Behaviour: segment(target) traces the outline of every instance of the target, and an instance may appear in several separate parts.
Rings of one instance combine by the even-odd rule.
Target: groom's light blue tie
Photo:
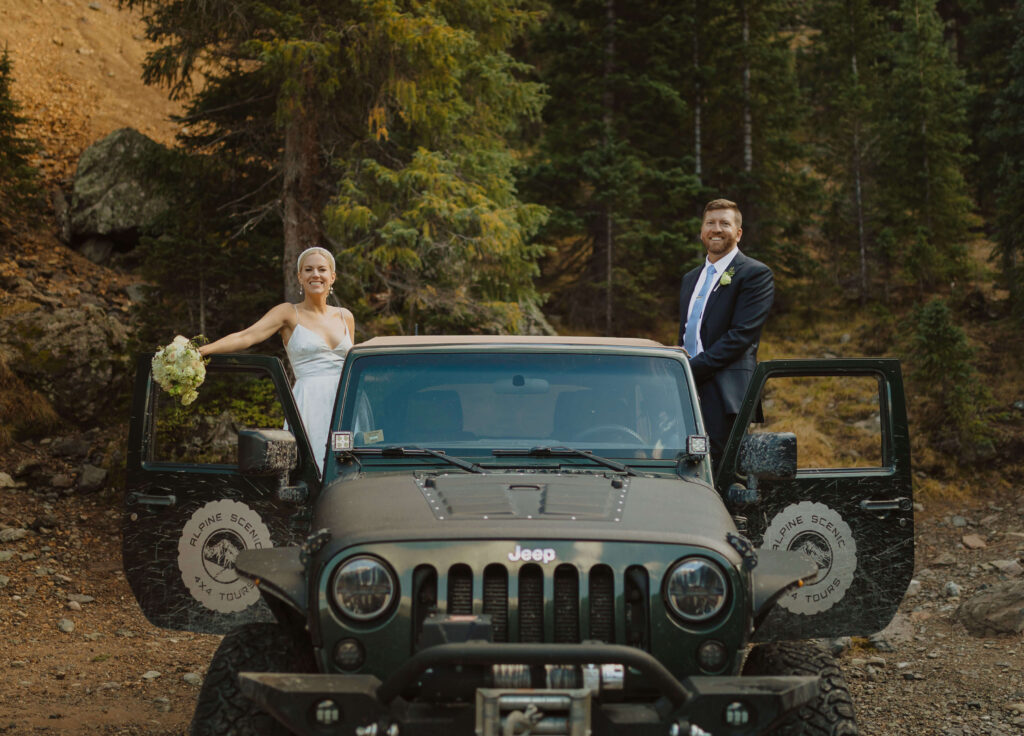
[[[695,299],[686,325],[684,337],[684,348],[691,357],[697,354],[697,341],[702,312],[709,287],[714,280],[716,271],[714,266],[709,264],[704,281]]]

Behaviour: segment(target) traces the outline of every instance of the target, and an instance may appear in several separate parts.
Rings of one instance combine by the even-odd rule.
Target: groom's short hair
[[[707,203],[703,211],[702,219],[709,211],[727,209],[734,211],[736,215],[736,227],[742,227],[742,215],[736,203],[728,199],[720,198],[711,201]]]

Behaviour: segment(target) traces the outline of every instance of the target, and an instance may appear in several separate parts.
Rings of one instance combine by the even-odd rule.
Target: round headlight
[[[700,558],[687,558],[680,561],[670,569],[666,579],[665,596],[669,606],[674,613],[689,622],[702,622],[710,619],[719,613],[725,605],[728,591],[728,583],[724,573],[718,565],[708,560]]]
[[[343,614],[355,620],[368,621],[385,613],[390,607],[396,596],[397,582],[391,570],[378,559],[367,556],[358,556],[345,561],[334,573],[332,588],[335,603]]]

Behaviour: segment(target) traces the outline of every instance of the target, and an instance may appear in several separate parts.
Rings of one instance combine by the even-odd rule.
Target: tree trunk
[[[315,107],[307,96],[304,106],[294,111],[285,128],[284,145],[282,160],[283,183],[281,196],[283,216],[284,250],[282,269],[285,301],[293,302],[302,301],[296,276],[297,260],[302,251],[319,243],[321,232],[321,205],[317,185],[319,173],[318,140]]]
[[[606,0],[606,38],[604,74],[605,86],[603,99],[604,111],[604,133],[606,150],[610,151],[613,139],[614,111],[614,92],[612,88],[612,77],[614,70],[615,44],[615,22],[616,18],[614,0]],[[613,270],[614,260],[613,217],[610,204],[605,203],[604,208],[605,263],[606,279],[605,330],[607,335],[612,335],[613,309]]]
[[[698,183],[702,183],[702,128],[702,107],[701,102],[702,88],[700,82],[700,55],[699,36],[697,32],[697,3],[695,3],[694,23],[695,31],[692,38],[693,42],[694,104],[694,149],[695,165],[694,170]]]
[[[854,120],[853,131],[853,154],[854,198],[855,216],[857,224],[859,262],[860,270],[860,302],[862,306],[866,305],[868,297],[867,243],[866,238],[865,217],[863,201],[863,178],[862,169],[863,161],[861,148],[860,127],[860,121],[859,117]],[[857,55],[855,49],[851,54],[851,70],[853,82],[856,87],[859,83],[859,73]],[[851,38],[856,42],[854,30],[851,18]]]
[[[740,5],[742,26],[743,56],[742,94],[743,100],[743,156],[744,170],[749,173],[753,171],[752,134],[752,119],[750,85],[751,77],[749,48],[750,38],[750,30],[749,17],[745,0],[741,0]]]

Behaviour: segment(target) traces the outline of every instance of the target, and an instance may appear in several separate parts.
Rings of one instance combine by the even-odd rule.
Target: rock
[[[133,244],[139,233],[153,225],[170,206],[153,172],[157,161],[167,149],[134,129],[121,128],[89,147],[80,157],[74,179],[71,206],[71,227],[73,239],[80,240],[93,236],[108,236],[116,240],[129,239]]]
[[[961,543],[968,549],[981,549],[986,547],[987,545],[984,539],[980,536],[976,534],[962,536]]]
[[[69,619],[63,618],[57,622],[57,628],[61,631],[65,633],[72,633],[75,627],[74,622]]]
[[[921,585],[920,581],[916,579],[912,579],[909,584],[907,589],[905,593],[905,597],[911,597],[915,596],[919,594],[921,590]]]
[[[84,464],[78,483],[78,490],[85,493],[99,490],[104,487],[108,475],[108,471],[102,468],[96,467],[90,464]]]
[[[0,319],[0,343],[10,370],[26,384],[59,409],[61,418],[79,425],[107,422],[111,397],[129,393],[134,361],[129,353],[127,320],[101,307],[82,304],[69,307],[40,304]],[[48,480],[53,472],[43,467],[43,479]]]
[[[962,528],[968,525],[967,519],[965,517],[958,515],[953,515],[950,520],[950,524],[955,528]]]
[[[142,675],[142,679],[151,681],[156,679],[162,676],[161,672],[154,670],[150,670]]]
[[[51,487],[61,489],[66,489],[74,486],[74,479],[69,475],[61,473],[52,476],[49,483]]]
[[[113,690],[120,689],[120,683],[107,681],[101,684],[98,687],[99,690]]]
[[[81,604],[94,602],[95,598],[89,595],[73,593],[67,595],[67,600]]]
[[[66,604],[68,609],[76,612],[81,612],[82,608],[81,604],[76,601],[70,601]]]
[[[13,558],[14,552],[10,550],[2,550],[0,553],[0,562],[5,562]]]
[[[60,524],[59,520],[52,514],[47,513],[40,516],[33,520],[29,525],[30,529],[37,532],[44,528],[51,529],[58,528]]]
[[[1016,577],[1024,573],[1024,567],[1016,560],[993,560],[987,564],[1002,574],[1011,577]]]
[[[196,673],[191,672],[187,673],[182,677],[183,681],[190,685],[199,687],[202,683],[202,676]]]
[[[932,560],[931,564],[938,567],[950,566],[956,564],[956,558],[950,553],[947,552],[942,554],[938,557]]]
[[[78,247],[78,251],[92,262],[102,265],[108,262],[114,250],[115,244],[112,240],[106,238],[96,237],[90,237]]]
[[[15,488],[16,484],[12,477],[5,472],[0,472],[0,488]]]
[[[60,457],[67,457],[75,459],[83,459],[87,457],[91,449],[91,442],[85,437],[81,435],[75,435],[58,438],[52,445],[52,453]]]
[[[954,582],[951,581],[946,583],[944,590],[944,595],[948,598],[955,598],[960,596],[962,592],[961,586]]]
[[[137,303],[141,303],[145,301],[149,295],[152,288],[148,285],[141,283],[131,283],[121,289],[130,300]]]
[[[829,639],[825,643],[830,652],[835,656],[840,656],[850,649],[852,645],[852,637],[837,637],[839,638]]]
[[[881,632],[877,632],[869,637],[869,644],[878,651],[885,652],[891,652],[895,651],[895,648],[885,635]]]
[[[993,585],[978,592],[960,605],[956,613],[957,619],[962,622],[970,634],[977,636],[985,636],[995,634],[1019,634],[1024,632],[1024,580]]]
[[[10,528],[6,529],[0,530],[0,542],[7,543],[21,540],[28,536],[28,530],[20,528]]]
[[[58,237],[63,244],[68,245],[71,241],[70,218],[70,208],[69,203],[64,191],[61,187],[57,186],[51,190],[51,202],[55,225],[56,223]]]
[[[7,575],[0,574],[0,589],[4,588],[10,583],[10,579]]]

